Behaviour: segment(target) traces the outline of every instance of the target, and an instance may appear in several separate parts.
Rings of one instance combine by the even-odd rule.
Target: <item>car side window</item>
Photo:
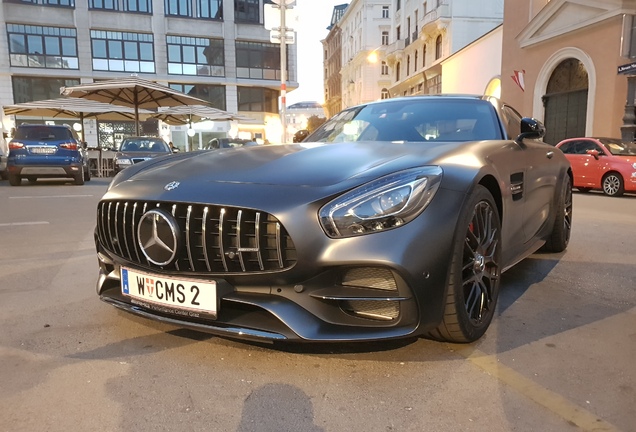
[[[559,148],[564,154],[571,154],[575,153],[576,147],[576,141],[570,141],[561,145]]]
[[[585,140],[579,140],[581,141],[577,141],[577,154],[587,154],[587,151],[592,150],[596,150],[600,152],[598,153],[603,153],[599,146],[595,143],[593,141]]]

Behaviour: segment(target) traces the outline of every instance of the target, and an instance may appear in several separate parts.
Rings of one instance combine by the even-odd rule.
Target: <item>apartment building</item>
[[[337,37],[333,32],[339,31],[342,66],[340,70],[341,80],[341,100],[343,108],[365,102],[398,96],[441,93],[443,89],[444,61],[465,47],[496,29],[503,21],[503,0],[484,0],[477,2],[473,0],[352,0],[326,40]],[[501,48],[495,45],[495,51],[473,67],[481,69],[484,79],[476,80],[480,93],[487,88],[490,80],[499,77]],[[325,69],[330,70],[335,63],[331,58],[332,53],[327,46],[325,54]],[[447,68],[453,72],[451,79],[457,80],[458,71],[451,68],[452,64]],[[500,34],[496,32],[493,40],[497,40]],[[332,41],[330,45],[338,45]],[[450,85],[450,89],[458,86]]]
[[[279,98],[281,81],[280,44],[270,43],[270,32],[264,28],[264,4],[270,0],[4,0],[0,6],[0,51],[0,104],[4,105],[60,97],[60,87],[136,74],[205,100],[217,108],[246,115],[254,119],[253,123],[207,122],[195,127],[194,143],[204,143],[213,137],[234,134],[272,140],[269,135],[280,134]],[[134,125],[123,122],[98,122],[86,121],[86,128],[96,136],[100,143],[117,143],[122,137],[133,133]],[[289,45],[287,52],[287,90],[298,88],[296,45]],[[183,148],[188,139],[185,127],[174,127],[170,134],[175,144]],[[144,125],[144,133],[165,134],[168,126],[150,122]],[[4,127],[10,126],[13,119],[3,118]]]

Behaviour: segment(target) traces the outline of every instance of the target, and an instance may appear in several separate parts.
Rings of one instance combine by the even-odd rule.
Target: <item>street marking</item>
[[[52,195],[50,196],[13,196],[8,198],[11,199],[25,199],[46,198],[72,198],[83,197],[81,198],[89,197],[93,197],[93,195],[60,195],[54,196],[56,195]]]
[[[603,420],[596,415],[562,396],[543,387],[512,369],[498,362],[496,355],[488,355],[476,349],[465,347],[448,346],[450,349],[458,353],[472,363],[523,395],[551,411],[568,422],[586,431],[620,431],[617,427]]]
[[[33,222],[26,222],[6,223],[0,223],[0,227],[15,226],[19,226],[40,225],[46,225],[50,223],[47,221],[35,221]]]

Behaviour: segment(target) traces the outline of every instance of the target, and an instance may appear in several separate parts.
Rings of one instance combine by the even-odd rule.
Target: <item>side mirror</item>
[[[545,126],[540,121],[533,118],[524,117],[521,121],[520,133],[515,140],[517,143],[521,144],[524,139],[540,139],[544,137],[546,132]]]
[[[587,150],[586,154],[592,155],[597,161],[599,158],[599,156],[600,154],[598,150],[593,149],[591,150]]]

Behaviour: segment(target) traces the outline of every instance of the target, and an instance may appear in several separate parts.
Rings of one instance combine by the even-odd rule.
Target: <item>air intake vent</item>
[[[396,283],[392,273],[390,270],[383,268],[376,268],[362,267],[360,268],[354,268],[347,271],[344,276],[341,284],[344,286],[359,287],[371,288],[376,289],[397,291]]]
[[[370,319],[386,321],[397,319],[400,310],[398,301],[377,300],[350,300],[341,302],[341,309],[347,313],[352,315]]]

